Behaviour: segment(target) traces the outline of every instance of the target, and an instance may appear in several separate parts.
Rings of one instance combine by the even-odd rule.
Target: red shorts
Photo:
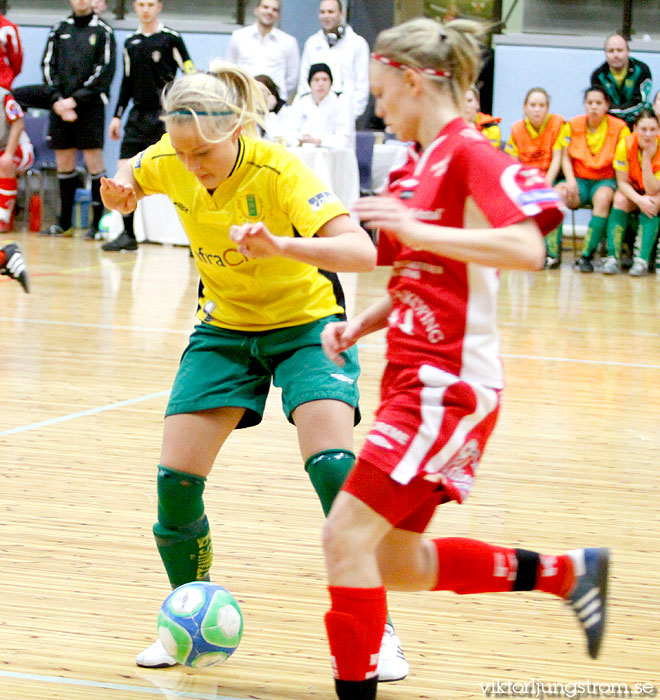
[[[461,502],[469,495],[480,458],[497,419],[500,401],[500,390],[466,382],[436,367],[425,365],[415,368],[390,364],[386,366],[381,385],[381,403],[356,465],[343,488],[364,502],[398,528],[423,533],[437,505],[450,500]]]

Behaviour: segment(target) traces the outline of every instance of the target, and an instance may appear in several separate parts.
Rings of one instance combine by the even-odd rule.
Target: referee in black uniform
[[[69,0],[74,14],[52,27],[42,58],[42,66],[45,84],[14,89],[14,96],[23,108],[37,107],[51,110],[49,132],[50,144],[55,152],[61,203],[60,221],[41,233],[49,235],[72,235],[71,221],[75,192],[80,183],[75,171],[77,150],[82,150],[87,169],[90,174],[93,215],[92,225],[86,237],[91,240],[95,238],[103,211],[100,193],[100,178],[105,175],[103,152],[105,124],[105,107],[115,70],[116,56],[115,40],[112,28],[92,12],[92,0]]]
[[[121,121],[131,98],[134,102],[126,120],[124,135],[120,150],[120,162],[131,158],[159,140],[164,132],[164,125],[160,118],[160,97],[163,87],[174,79],[178,69],[192,73],[194,67],[180,33],[161,25],[158,17],[164,5],[158,0],[134,0],[133,7],[140,21],[140,28],[126,39],[124,47],[124,74],[115,115],[110,123],[109,135],[112,140],[119,140],[121,133]],[[124,230],[118,237],[102,246],[105,251],[137,250],[137,245],[133,225],[133,213],[124,217]]]

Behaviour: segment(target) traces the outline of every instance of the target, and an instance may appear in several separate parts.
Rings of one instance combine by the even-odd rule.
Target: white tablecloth
[[[396,143],[387,143],[374,145],[372,164],[372,189],[377,192],[379,191],[386,185],[389,173],[393,168],[401,165],[405,162],[408,145],[398,142]]]
[[[354,150],[349,148],[335,148],[331,149],[322,147],[290,147],[290,151],[295,154],[322,180],[327,183],[344,205],[348,208],[359,198],[359,174],[356,154]]]
[[[166,195],[156,194],[145,197],[139,201],[135,214],[134,221],[135,236],[138,241],[146,241],[179,245],[188,245],[189,242],[181,224],[175,208],[170,199]]]

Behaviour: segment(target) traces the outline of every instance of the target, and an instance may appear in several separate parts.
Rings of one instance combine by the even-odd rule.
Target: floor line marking
[[[155,332],[160,333],[168,333],[184,335],[190,335],[192,328],[182,329],[181,330],[175,329],[135,326],[120,326],[108,324],[100,324],[76,322],[65,322],[35,319],[20,319],[0,316],[0,322],[13,322],[18,320],[22,323],[40,325],[65,326],[83,328],[93,328],[102,330],[121,331]]]
[[[521,359],[539,361],[544,361],[564,363],[573,363],[633,368],[648,369],[660,369],[660,365],[654,364],[635,363],[614,361],[582,359],[540,356],[522,355],[516,354],[502,353],[500,357],[511,359]]]
[[[84,417],[131,405],[155,398],[163,397],[169,394],[171,390],[166,390],[122,401],[113,403],[58,417],[2,431],[0,431],[0,437],[6,436],[40,428],[46,427],[82,417]]]
[[[239,698],[232,696],[222,696],[215,694],[211,694],[145,687],[73,678],[69,678],[36,674],[15,672],[0,670],[0,677],[46,682],[64,685],[69,685],[134,692],[167,697],[172,696],[193,700],[246,700],[246,698]]]

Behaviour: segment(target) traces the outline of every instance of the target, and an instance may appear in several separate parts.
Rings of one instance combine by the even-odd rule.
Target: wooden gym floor
[[[80,238],[61,240],[15,234],[26,253],[34,291],[28,297],[16,283],[0,277],[0,696],[4,700],[93,700],[200,699],[317,700],[334,698],[322,618],[327,606],[320,542],[321,509],[301,466],[293,428],[286,423],[274,391],[261,426],[232,435],[219,457],[205,496],[216,551],[213,577],[236,595],[245,616],[245,634],[239,650],[225,665],[197,673],[187,669],[145,670],[134,666],[134,655],[155,639],[156,613],[169,588],[150,533],[156,510],[155,473],[167,394],[193,322],[197,279],[188,249],[143,245],[136,254],[105,254]],[[613,548],[609,628],[600,660],[590,660],[572,612],[555,598],[538,593],[460,597],[450,593],[391,594],[390,607],[412,671],[406,681],[379,687],[380,700],[483,698],[490,682],[602,683],[601,698],[611,683],[660,687],[660,279],[577,274],[568,261],[557,272],[503,273],[500,303],[502,349],[508,380],[500,422],[482,462],[474,494],[465,506],[442,506],[431,523],[430,534],[466,536],[553,553],[593,544]],[[382,333],[361,343],[363,422],[355,433],[359,448],[376,405],[384,347]],[[383,292],[386,271],[345,277],[350,298],[358,311]]]

